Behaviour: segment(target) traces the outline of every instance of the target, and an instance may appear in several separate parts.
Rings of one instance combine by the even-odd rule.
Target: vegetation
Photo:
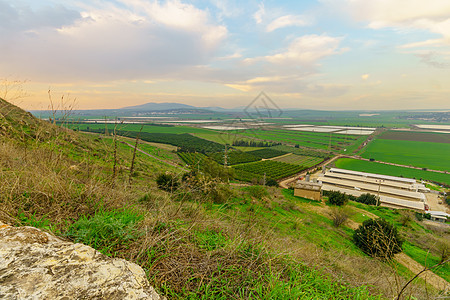
[[[260,160],[260,157],[258,157],[248,152],[238,151],[229,151],[227,154],[227,165],[232,165],[251,162],[258,161]],[[210,157],[218,163],[222,165],[225,163],[224,158],[226,153],[222,152],[215,152],[217,153],[213,153],[209,154]]]
[[[178,179],[172,174],[166,173],[162,173],[161,175],[160,173],[156,179],[156,181],[158,188],[159,188],[166,191],[171,192],[175,191],[178,188],[179,184]]]
[[[326,194],[328,196],[328,200],[327,203],[331,205],[340,206],[344,206],[348,201],[349,200],[347,195],[338,191],[327,191]]]
[[[139,146],[161,160],[137,152],[132,183],[129,179],[133,148],[121,143],[125,138],[117,137],[117,154],[113,153],[114,139],[105,135],[81,134],[37,120],[19,109],[6,104],[6,110],[0,109],[0,179],[0,219],[11,224],[31,224],[60,235],[87,242],[108,255],[128,259],[143,267],[151,284],[163,295],[173,299],[372,299],[393,298],[411,274],[390,264],[366,256],[353,242],[353,231],[347,221],[337,227],[330,213],[331,207],[318,202],[294,196],[293,191],[267,187],[252,187],[227,184],[226,177],[229,169],[263,179],[261,175],[234,168],[224,168],[205,155],[197,153],[182,153],[205,158],[199,169],[194,167],[187,173],[175,164],[168,164],[162,160],[177,159],[173,146],[149,144]],[[363,222],[370,214],[380,216],[399,227],[402,234],[414,248],[410,251],[415,259],[425,250],[438,259],[440,246],[448,237],[448,233],[430,228],[413,220],[405,226],[400,226],[400,214],[393,210],[352,202],[345,207],[352,222]],[[419,280],[409,286],[404,294],[416,298],[439,297],[440,293]],[[156,181],[158,175],[166,172],[180,178],[178,188],[171,193],[158,188]],[[179,127],[158,128],[162,130],[174,130]],[[117,175],[112,177],[114,163]],[[443,266],[441,275],[447,272]]]
[[[286,177],[301,172],[305,167],[269,160],[263,161],[244,164],[236,165],[232,167],[237,170],[242,170],[250,173],[262,175],[266,174],[266,176],[274,179],[278,179]]]
[[[279,157],[272,159],[276,161],[293,164],[302,166],[307,167],[311,167],[320,163],[324,160],[322,159],[317,157],[307,156],[302,156],[294,154],[290,154],[288,155]]]
[[[365,193],[356,198],[355,201],[358,202],[363,203],[367,205],[379,205],[379,197],[369,193]]]
[[[426,168],[445,171],[450,169],[450,160],[447,159],[450,152],[450,143],[441,143],[417,141],[394,140],[382,139],[376,139],[368,144],[361,156],[365,158],[372,158],[376,160],[400,164],[405,165],[409,165],[422,168]]]
[[[373,257],[378,257],[384,259],[390,259],[397,253],[401,253],[403,241],[400,237],[395,227],[382,218],[372,219],[364,221],[354,233],[353,238],[355,244],[365,253]]]
[[[252,133],[260,139],[276,142],[281,142],[285,144],[290,144],[294,146],[325,150],[335,152],[350,153],[357,149],[360,144],[366,139],[366,136],[359,136],[340,134],[330,133],[310,132],[281,129],[258,129],[251,132],[243,130],[242,134],[250,134]]]
[[[69,226],[66,232],[66,236],[74,240],[74,242],[80,242],[89,245],[107,255],[112,255],[121,248],[130,245],[131,242],[136,239],[142,234],[137,228],[138,224],[144,217],[131,210],[120,210],[106,211],[101,209],[92,216],[82,216],[75,222]]]
[[[329,158],[330,154],[329,153],[324,151],[320,151],[317,149],[312,149],[304,148],[294,147],[283,145],[278,145],[280,146],[275,146],[271,148],[273,149],[281,151],[288,153],[291,153],[304,156],[308,156],[321,158],[325,159]]]
[[[283,155],[287,154],[288,153],[278,150],[277,150],[270,148],[266,148],[264,149],[256,150],[247,152],[247,153],[263,159],[267,159]]]
[[[202,139],[186,133],[181,134],[161,133],[153,133],[133,131],[128,131],[116,130],[117,135],[133,138],[135,138],[138,134],[140,139],[149,142],[161,143],[166,144],[173,145],[179,147],[179,151],[184,152],[198,152],[203,153],[212,152],[223,151],[224,146],[218,143]],[[89,132],[105,133],[105,129],[90,129]]]
[[[252,147],[270,147],[275,146],[281,144],[279,143],[267,142],[263,141],[247,140],[235,140],[232,142],[232,146]]]

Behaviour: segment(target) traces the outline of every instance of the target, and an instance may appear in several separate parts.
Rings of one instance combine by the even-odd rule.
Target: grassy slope
[[[381,174],[395,176],[401,176],[411,178],[420,178],[424,179],[443,183],[450,184],[450,174],[445,174],[421,170],[407,168],[382,164],[374,162],[365,161],[353,159],[346,158],[342,158],[335,161],[336,167],[350,170]]]
[[[267,191],[258,187],[234,188],[219,185],[217,189],[227,196],[219,199],[215,193],[204,194],[196,190],[181,189],[172,195],[157,189],[154,180],[157,173],[169,171],[177,173],[177,169],[139,154],[131,187],[128,181],[129,169],[132,152],[130,147],[118,143],[116,177],[112,176],[114,150],[112,138],[100,138],[96,135],[83,135],[59,129],[51,125],[31,119],[25,122],[1,118],[4,130],[0,136],[0,155],[4,158],[0,163],[0,175],[2,182],[0,193],[0,219],[8,222],[42,227],[61,235],[66,235],[97,247],[106,254],[132,260],[144,267],[152,284],[164,294],[176,299],[228,299],[233,297],[255,299],[369,299],[367,288],[374,294],[383,293],[387,298],[392,296],[392,283],[397,280],[404,282],[390,265],[371,259],[360,252],[351,242],[351,230],[345,227],[338,229],[333,227],[324,205],[293,196],[291,191],[274,189]],[[122,231],[95,235],[92,240],[79,229],[86,228],[118,228]],[[407,292],[419,296],[424,295],[422,286],[414,284]],[[173,153],[147,148],[153,154],[165,159]]]

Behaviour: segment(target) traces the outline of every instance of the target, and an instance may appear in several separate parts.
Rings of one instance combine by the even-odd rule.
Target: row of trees
[[[232,142],[232,146],[254,147],[270,147],[274,146],[281,145],[281,143],[269,142],[260,141],[256,141],[250,140],[252,141],[240,140],[235,140]]]

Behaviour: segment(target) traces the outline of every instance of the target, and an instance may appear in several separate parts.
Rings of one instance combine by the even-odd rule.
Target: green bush
[[[402,246],[403,242],[398,233],[396,228],[385,220],[381,218],[376,219],[371,219],[364,221],[354,233],[353,238],[354,243],[365,253],[373,257],[377,257],[385,259],[391,259],[396,253],[400,253],[402,250]]]
[[[267,186],[273,186],[277,187],[279,186],[278,183],[275,179],[271,178],[269,178],[266,183]]]
[[[179,183],[177,179],[174,175],[166,173],[163,173],[159,174],[156,180],[157,185],[160,189],[171,192],[177,189],[179,185]]]
[[[331,191],[327,193],[328,195],[328,204],[339,206],[343,206],[344,205],[348,202],[348,198],[346,194],[338,191]]]
[[[369,205],[379,205],[379,197],[378,197],[375,195],[368,193],[366,193],[361,195],[354,201]]]
[[[259,199],[269,196],[269,194],[267,190],[264,186],[256,185],[254,186],[250,186],[247,188],[248,194],[252,197]]]
[[[142,216],[130,210],[122,210],[108,211],[100,210],[93,216],[83,216],[69,227],[66,235],[76,242],[81,242],[94,248],[106,255],[113,255],[116,248],[125,246],[130,242],[138,237],[140,234],[136,227],[138,222],[142,220]]]

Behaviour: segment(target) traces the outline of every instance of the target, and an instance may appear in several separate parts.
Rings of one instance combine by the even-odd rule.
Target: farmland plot
[[[266,176],[276,179],[280,179],[300,172],[305,168],[301,166],[280,162],[270,160],[261,161],[233,166],[233,168],[251,173],[262,175],[266,174]]]
[[[271,160],[275,161],[287,163],[301,166],[306,167],[310,167],[315,165],[323,161],[323,159],[317,157],[307,156],[303,156],[290,153],[289,155],[274,158]]]
[[[365,158],[372,158],[376,160],[424,168],[446,171],[450,171],[450,161],[449,157],[450,149],[450,143],[421,142],[419,141],[391,140],[385,139],[377,139],[369,144],[361,156]]]

